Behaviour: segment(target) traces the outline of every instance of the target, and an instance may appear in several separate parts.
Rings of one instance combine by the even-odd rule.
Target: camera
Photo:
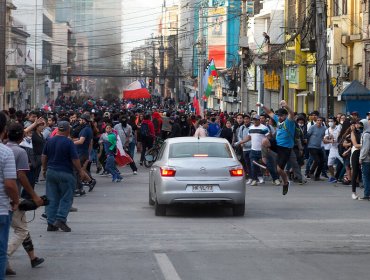
[[[26,199],[26,200],[21,201],[18,208],[22,211],[29,211],[36,210],[38,207],[34,201]],[[40,197],[43,201],[43,205],[41,206],[45,206],[49,205],[49,201],[46,195],[44,195]]]

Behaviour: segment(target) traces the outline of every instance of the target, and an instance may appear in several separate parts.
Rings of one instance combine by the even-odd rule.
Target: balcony
[[[261,49],[261,53],[257,55],[257,64],[262,65],[269,65],[274,64],[272,65],[280,64],[282,63],[282,59],[281,57],[280,50],[282,50],[282,45],[280,44],[265,44]]]

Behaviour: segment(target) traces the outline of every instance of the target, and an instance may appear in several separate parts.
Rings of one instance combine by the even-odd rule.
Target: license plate
[[[213,185],[193,185],[191,186],[192,188],[192,192],[213,192]]]

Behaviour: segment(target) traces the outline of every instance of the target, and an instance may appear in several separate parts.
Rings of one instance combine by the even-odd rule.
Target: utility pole
[[[34,33],[35,31],[34,38],[34,53],[35,51],[34,58],[34,62],[33,89],[33,98],[31,98],[31,107],[37,108],[36,107],[39,102],[39,93],[37,87],[37,77],[36,79],[37,71],[37,33],[38,23],[37,19],[38,15],[38,0],[36,0],[35,11],[35,24]],[[33,105],[32,103],[33,100]]]
[[[161,40],[159,49],[160,61],[160,84],[162,100],[165,98],[165,82],[164,63],[164,46],[163,29],[164,29],[163,25],[165,21],[165,12],[164,14],[166,4],[165,0],[164,1],[162,7],[162,21]]]
[[[5,61],[6,37],[5,32],[6,34],[6,0],[0,0],[0,109],[4,109],[4,103],[5,85],[6,65],[5,67],[6,62]]]
[[[240,107],[241,112],[249,112],[249,107],[248,84],[248,73],[247,66],[245,62],[249,59],[249,52],[247,52],[248,48],[247,25],[248,25],[247,10],[247,1],[243,0],[242,5],[242,13],[241,28],[240,33],[239,44],[241,51],[241,71],[240,69],[241,77],[240,93],[241,101],[241,109]]]
[[[156,76],[155,59],[155,47],[154,38],[152,35],[152,79],[153,83],[152,88],[152,94],[155,93],[155,80]]]
[[[320,115],[324,117],[328,116],[327,115],[328,97],[327,90],[328,92],[327,58],[327,52],[326,48],[327,42],[327,12],[326,5],[323,0],[316,0],[316,6],[315,4],[316,14],[316,42],[317,46],[316,57],[316,83],[315,108],[319,108]]]

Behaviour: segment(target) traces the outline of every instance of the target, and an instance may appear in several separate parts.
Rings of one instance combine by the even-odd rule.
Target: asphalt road
[[[44,264],[33,270],[22,247],[11,258],[12,267],[17,273],[16,279],[38,280],[43,279],[115,280],[124,279],[145,280],[149,279],[172,280],[214,279],[231,280],[272,280],[369,279],[370,269],[370,201],[352,201],[350,188],[342,185],[335,186],[322,182],[310,183],[304,186],[293,185],[287,196],[281,196],[281,187],[275,187],[268,183],[257,187],[247,187],[247,207],[245,217],[233,218],[231,209],[208,207],[185,207],[170,209],[167,217],[155,217],[153,208],[148,205],[148,171],[141,167],[138,176],[133,176],[127,166],[123,172],[126,178],[120,184],[112,183],[110,178],[97,176],[98,183],[94,191],[75,200],[74,206],[78,207],[78,213],[70,213],[68,223],[72,229],[72,233],[46,232],[46,221],[40,219],[42,209],[37,210],[34,221],[29,224],[37,255],[46,259]],[[36,186],[41,195],[44,191],[44,183]],[[27,217],[30,221],[33,215],[29,213]]]

